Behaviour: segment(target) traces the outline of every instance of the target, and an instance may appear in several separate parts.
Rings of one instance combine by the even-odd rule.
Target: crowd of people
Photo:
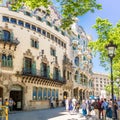
[[[98,120],[111,120],[113,117],[114,115],[115,119],[116,120],[120,120],[120,99],[118,100],[115,99],[114,102],[114,108],[113,106],[112,99],[108,100],[101,98],[103,99],[94,99],[82,100],[81,104],[79,100],[77,100],[74,96],[72,99],[66,98],[65,103],[66,111],[73,112],[73,113],[75,112],[79,112],[83,115],[81,116],[90,116],[94,114]]]

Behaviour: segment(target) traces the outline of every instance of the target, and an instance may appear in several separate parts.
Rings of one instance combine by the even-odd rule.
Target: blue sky
[[[100,17],[104,19],[108,19],[114,26],[120,19],[120,0],[97,0],[98,2],[96,3],[101,3],[102,5],[102,10],[96,10],[95,13],[91,13],[89,12],[86,14],[78,18],[80,18],[79,20],[79,24],[83,27],[87,34],[93,35],[92,36],[94,41],[95,40],[97,39],[97,35],[95,30],[92,27],[95,23],[97,17]],[[105,71],[103,67],[100,66],[100,62],[99,61],[98,56],[95,58],[93,58],[93,72],[108,73],[108,71]]]

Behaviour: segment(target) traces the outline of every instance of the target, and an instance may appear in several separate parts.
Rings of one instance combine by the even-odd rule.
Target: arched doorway
[[[68,97],[68,93],[65,91],[63,94],[63,98],[66,99]]]
[[[10,98],[12,98],[15,102],[16,104],[14,106],[14,110],[22,110],[23,94],[23,88],[22,87],[18,85],[14,85],[13,87],[12,85],[12,88],[10,92]]]
[[[0,87],[0,98],[3,98],[3,89],[4,88]]]

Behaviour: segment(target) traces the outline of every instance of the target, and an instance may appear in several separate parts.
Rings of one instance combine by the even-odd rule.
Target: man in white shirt
[[[76,106],[77,100],[76,101],[75,96],[72,100],[73,112],[77,111],[76,110]]]

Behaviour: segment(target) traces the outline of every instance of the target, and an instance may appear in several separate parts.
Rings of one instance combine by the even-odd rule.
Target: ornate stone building
[[[0,96],[4,99],[11,97],[16,103],[16,107],[15,105],[16,110],[21,110],[40,109],[49,107],[49,100],[50,96],[53,96],[54,102],[58,98],[60,106],[63,99],[67,97],[71,97],[76,96],[77,98],[84,99],[86,95],[89,96],[93,92],[91,88],[92,83],[91,78],[91,68],[92,63],[91,60],[92,58],[89,49],[87,49],[87,45],[88,39],[86,36],[84,41],[82,37],[81,31],[77,31],[78,39],[78,43],[83,42],[79,47],[74,46],[74,39],[76,39],[76,35],[70,34],[68,32],[64,31],[60,28],[60,20],[61,18],[53,6],[49,8],[50,12],[49,15],[43,7],[39,8],[34,11],[31,11],[24,7],[18,11],[12,11],[8,3],[6,7],[1,6],[0,9]],[[78,54],[77,50],[84,49],[81,53],[82,55]],[[86,49],[88,52],[90,53],[86,53]],[[81,68],[81,64],[84,66]],[[90,67],[89,69],[86,68]]]

